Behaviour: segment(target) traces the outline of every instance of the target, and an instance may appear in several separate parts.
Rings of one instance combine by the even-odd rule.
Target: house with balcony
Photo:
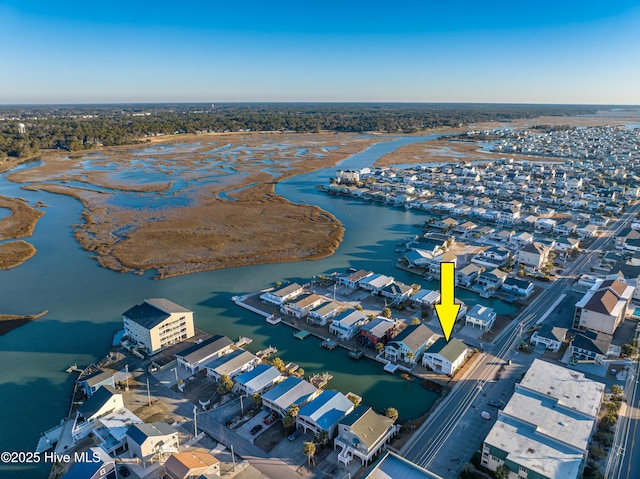
[[[311,310],[326,301],[324,297],[314,293],[310,293],[308,294],[303,294],[293,299],[282,305],[280,309],[282,313],[291,315],[299,319],[307,316]]]
[[[442,336],[430,346],[424,353],[422,361],[422,365],[438,373],[454,376],[457,371],[465,362],[469,354],[469,349],[462,341],[452,337],[448,343]]]
[[[497,268],[494,269],[488,270],[483,272],[478,276],[477,285],[485,290],[499,290],[509,274]]]
[[[364,290],[370,291],[372,295],[373,294],[377,294],[385,287],[393,283],[394,279],[393,277],[380,274],[373,274],[359,281],[359,287]]]
[[[322,391],[314,386],[304,379],[290,376],[267,391],[262,394],[262,402],[265,407],[283,416],[285,416],[289,408],[294,404],[300,408],[319,395]]]
[[[533,282],[515,277],[507,277],[502,285],[502,290],[520,298],[526,298],[530,296],[534,291],[535,286]]]
[[[569,349],[571,353],[571,357],[575,360],[592,361],[602,365],[607,357],[612,356],[617,357],[620,353],[620,348],[612,344],[612,335],[590,330],[577,332],[569,344]]]
[[[304,292],[304,287],[296,283],[293,283],[278,287],[270,291],[265,292],[259,296],[263,302],[280,307],[285,303],[295,298]]]
[[[381,288],[379,292],[381,296],[389,298],[394,304],[399,304],[406,300],[410,297],[413,292],[413,287],[398,281],[394,281],[383,288]]]
[[[171,454],[164,464],[164,470],[169,478],[174,479],[187,479],[220,476],[220,461],[203,448],[199,447],[195,448],[190,448],[185,451]]]
[[[154,462],[160,462],[165,460],[170,454],[178,452],[179,442],[178,431],[168,424],[161,421],[157,421],[152,423],[135,424],[130,426],[127,432],[127,442],[129,451],[132,458],[140,460],[144,466]]]
[[[323,432],[327,433],[329,438],[333,438],[339,422],[354,409],[354,403],[340,392],[324,390],[317,397],[309,402],[299,410],[296,420],[297,427],[303,429],[305,433],[310,432],[315,435]]]
[[[465,325],[470,325],[474,327],[478,326],[483,331],[487,331],[491,329],[496,319],[496,312],[491,308],[476,303],[467,313],[465,319]]]
[[[534,332],[530,339],[530,342],[535,345],[544,344],[546,349],[557,353],[565,340],[568,332],[567,328],[556,327],[545,322],[539,331]]]
[[[411,305],[422,309],[428,308],[432,306],[437,303],[440,299],[440,292],[436,290],[421,289],[410,297]]]
[[[400,361],[414,365],[420,361],[425,350],[427,348],[436,341],[437,335],[429,328],[423,324],[408,326],[387,343],[384,349],[384,357],[394,363]]]
[[[333,319],[329,328],[329,332],[335,335],[341,340],[350,340],[357,334],[361,326],[365,324],[368,318],[367,313],[353,309],[347,309]]]
[[[205,364],[213,360],[231,352],[233,349],[233,342],[225,336],[215,335],[201,342],[195,344],[175,354],[178,365],[183,367],[188,370],[193,374],[203,369]]]
[[[311,309],[307,317],[307,321],[311,323],[320,325],[325,326],[328,322],[330,320],[339,314],[342,308],[338,303],[331,301],[325,301],[312,309]]]
[[[112,373],[101,369],[94,365],[91,366],[83,371],[76,381],[77,386],[82,390],[87,397],[91,397],[101,386],[110,386],[115,388],[115,384],[114,377]]]
[[[250,371],[262,361],[253,354],[247,351],[241,349],[237,349],[228,354],[215,359],[205,364],[205,368],[207,372],[207,376],[217,381],[224,375],[232,379],[246,371]]]
[[[267,364],[258,364],[251,370],[238,375],[235,379],[235,383],[234,390],[243,392],[250,395],[263,393],[266,390],[272,387],[284,379],[279,370],[272,366]]]
[[[541,242],[536,241],[534,243],[525,245],[516,252],[515,258],[515,262],[520,265],[523,265],[534,270],[541,270],[546,264],[549,259],[550,248]]]
[[[592,287],[575,306],[573,329],[582,330],[588,329],[612,335],[627,314],[629,304],[633,296],[634,287],[619,280],[607,280],[600,282],[596,282]]]
[[[363,270],[356,270],[358,271],[353,271],[349,274],[345,276],[340,276],[337,280],[338,284],[344,285],[351,289],[358,289],[360,286],[360,281],[369,277],[375,274],[371,271]]]
[[[337,435],[334,441],[334,450],[339,446],[341,449],[337,460],[346,467],[354,457],[360,458],[362,466],[366,466],[380,451],[384,449],[400,428],[394,424],[394,420],[377,413],[370,407],[360,405],[338,422]]]
[[[378,316],[370,321],[361,326],[358,341],[366,347],[374,346],[380,342],[386,344],[395,334],[398,328],[398,323],[394,320]]]
[[[455,272],[455,285],[461,285],[467,287],[471,286],[478,278],[479,276],[485,269],[484,267],[471,263],[466,266],[456,271]]]

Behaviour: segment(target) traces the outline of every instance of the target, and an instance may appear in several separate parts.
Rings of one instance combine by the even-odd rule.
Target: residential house
[[[537,241],[533,243],[525,245],[516,252],[515,261],[517,264],[526,266],[536,270],[541,270],[546,264],[549,259],[550,248],[540,242]]]
[[[233,348],[233,342],[225,336],[215,335],[199,343],[197,343],[176,354],[176,360],[178,365],[190,370],[192,374],[203,369],[204,365],[212,360],[220,357],[231,352]]]
[[[99,447],[91,447],[88,451],[88,460],[82,460],[78,461],[63,475],[61,479],[117,479],[117,474],[114,459]]]
[[[367,347],[374,346],[381,341],[384,345],[394,336],[397,329],[397,323],[394,319],[389,319],[379,316],[361,326],[360,331],[359,342]]]
[[[422,308],[426,308],[432,306],[440,300],[440,292],[426,289],[421,289],[410,297],[410,299],[412,306]]]
[[[322,391],[303,379],[290,376],[269,390],[262,394],[262,402],[264,406],[273,411],[278,413],[282,416],[286,415],[289,408],[294,404],[300,408],[319,395]]]
[[[329,328],[329,332],[342,340],[350,340],[356,335],[360,327],[365,324],[368,316],[365,312],[354,309],[347,309],[333,319]]]
[[[130,425],[143,423],[144,421],[137,416],[127,408],[123,407],[97,419],[92,434],[98,446],[110,455],[120,455],[126,451],[127,445],[127,432]]]
[[[372,271],[360,270],[353,272],[346,276],[342,276],[337,279],[338,283],[346,286],[352,289],[356,289],[360,287],[360,281],[374,274]]]
[[[393,420],[377,413],[370,407],[360,405],[338,422],[337,435],[334,441],[334,449],[339,446],[341,449],[338,455],[338,461],[347,466],[355,456],[360,459],[363,466],[367,466],[370,460],[389,443],[398,430]]]
[[[472,325],[472,327],[479,326],[481,330],[486,331],[491,330],[496,318],[496,313],[492,308],[477,304],[476,304],[467,312],[465,320],[465,325]]]
[[[459,222],[452,218],[445,218],[445,219],[433,222],[431,226],[435,229],[439,229],[445,231],[451,230],[460,224]]]
[[[384,287],[379,291],[382,296],[386,297],[391,299],[394,304],[399,304],[409,298],[413,292],[412,286],[407,285],[398,281],[395,281],[390,284]]]
[[[235,379],[235,384],[234,389],[250,395],[259,394],[272,387],[284,379],[279,370],[272,366],[267,364],[259,364],[251,370],[238,375]]]
[[[507,277],[502,285],[502,290],[509,293],[519,297],[526,298],[530,296],[534,291],[534,283],[530,281],[514,277]]]
[[[82,372],[76,382],[78,386],[84,393],[87,397],[91,397],[101,386],[110,386],[115,388],[114,375],[110,372],[105,371],[93,365]]]
[[[577,332],[571,341],[569,348],[571,353],[571,357],[576,360],[591,360],[604,365],[604,360],[610,355],[615,356],[619,355],[620,348],[612,344],[612,335],[592,330],[584,330],[586,331]]]
[[[535,228],[538,230],[545,232],[550,232],[554,231],[556,226],[557,226],[557,221],[550,218],[540,218],[536,221]]]
[[[479,226],[471,221],[467,221],[453,228],[453,231],[462,235],[469,234]]]
[[[517,247],[521,247],[525,245],[533,243],[534,237],[531,233],[525,232],[521,232],[511,238],[511,244]]]
[[[575,233],[578,225],[572,221],[568,220],[556,225],[555,232],[558,234],[567,236]]]
[[[77,408],[72,429],[72,436],[75,442],[86,437],[92,432],[96,425],[97,420],[117,410],[124,408],[124,404],[122,394],[117,392],[110,386],[101,386],[92,396]]]
[[[496,267],[506,262],[513,256],[510,250],[504,247],[498,246],[488,247],[486,250],[480,252],[480,253],[471,261],[481,263],[479,264],[484,265]]]
[[[178,431],[168,424],[161,421],[157,421],[152,423],[135,424],[130,426],[127,432],[127,442],[130,454],[134,459],[138,459],[145,465],[155,461],[161,461],[169,455],[178,451],[179,444]]]
[[[322,391],[317,397],[309,402],[300,409],[296,421],[297,426],[302,428],[306,434],[309,430],[314,434],[318,434],[323,431],[327,433],[329,438],[333,437],[339,422],[354,409],[354,403],[340,392],[334,391]]]
[[[426,348],[436,341],[437,336],[433,331],[423,324],[409,325],[386,344],[384,351],[384,358],[394,362],[402,361],[413,365],[419,362]]]
[[[166,461],[164,465],[164,470],[167,476],[172,479],[189,479],[203,477],[210,475],[215,475],[220,476],[220,461],[204,449],[199,447],[178,453],[173,453]]]
[[[324,326],[328,323],[327,322],[339,314],[342,308],[339,304],[332,301],[325,301],[309,311],[307,318],[307,322]]]
[[[414,463],[390,451],[386,451],[384,454],[365,475],[362,479],[381,479],[400,478],[423,479],[443,479],[442,477],[421,467]]]
[[[566,338],[567,332],[567,328],[556,327],[545,322],[539,331],[534,332],[531,337],[530,342],[535,345],[544,344],[547,350],[558,352]]]
[[[424,353],[422,361],[422,365],[438,373],[445,374],[453,376],[458,369],[463,365],[470,351],[465,344],[456,338],[451,338],[448,343],[444,338],[440,338],[427,349]]]
[[[557,239],[555,243],[554,250],[565,253],[579,248],[580,244],[580,239],[564,236]]]
[[[518,478],[577,479],[582,476],[604,391],[604,384],[586,379],[584,374],[535,359],[504,409],[498,412],[498,418],[485,439],[482,447],[481,464],[494,472],[501,466],[506,466],[510,477]]]
[[[573,328],[579,330],[589,329],[607,334],[612,335],[618,326],[625,319],[630,301],[633,295],[634,287],[619,280],[607,280],[595,284],[575,306],[575,310]]]
[[[250,352],[239,349],[228,354],[215,359],[205,364],[205,368],[207,372],[207,376],[213,378],[217,381],[224,375],[232,379],[236,376],[246,371],[250,371],[262,361]]]
[[[125,336],[150,354],[155,354],[163,348],[194,336],[193,312],[166,299],[160,298],[145,299],[142,303],[131,308],[122,314],[125,332]]]
[[[598,225],[589,224],[576,229],[576,233],[577,233],[581,240],[587,240],[593,238],[597,235],[598,231]]]
[[[380,290],[394,282],[394,278],[392,277],[380,274],[374,274],[359,281],[360,288],[366,290],[371,291],[372,294],[377,294]]]
[[[260,295],[261,300],[267,303],[277,306],[281,306],[288,301],[290,301],[304,292],[304,287],[296,283],[290,283],[292,284],[285,285],[266,292]]]
[[[486,290],[495,290],[500,289],[502,285],[506,279],[509,274],[497,268],[494,269],[482,272],[478,277],[477,284],[481,287]]]
[[[299,296],[282,305],[281,310],[282,313],[291,315],[297,318],[302,318],[308,315],[311,310],[326,301],[323,297],[314,293],[310,293]]]
[[[482,266],[479,266],[473,263],[471,263],[464,267],[460,269],[455,272],[455,285],[461,285],[467,287],[471,286],[477,279],[480,274],[485,270]]]

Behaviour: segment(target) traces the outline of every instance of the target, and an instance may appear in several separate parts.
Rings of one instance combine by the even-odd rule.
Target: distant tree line
[[[42,149],[61,149],[76,151],[102,146],[124,145],[142,142],[147,137],[156,135],[210,132],[264,131],[317,132],[321,130],[340,132],[366,132],[411,133],[430,128],[451,126],[456,127],[483,121],[506,121],[518,118],[531,118],[543,115],[562,116],[595,113],[595,108],[587,106],[472,104],[404,104],[384,103],[380,104],[348,103],[240,103],[234,104],[171,104],[22,106],[0,107],[0,158],[7,156],[22,158],[35,155]],[[26,125],[26,133],[20,134],[18,128],[19,123]]]

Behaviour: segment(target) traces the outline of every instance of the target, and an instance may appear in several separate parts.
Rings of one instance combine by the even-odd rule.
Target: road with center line
[[[492,423],[480,418],[478,397],[482,394],[497,399],[513,392],[513,386],[534,359],[535,355],[517,355],[517,348],[523,333],[533,326],[561,297],[571,286],[578,274],[593,261],[615,235],[621,231],[640,209],[640,202],[631,208],[601,236],[597,238],[586,252],[578,257],[565,271],[565,276],[557,280],[547,288],[512,321],[496,339],[492,345],[488,345],[467,373],[465,379],[460,381],[405,446],[401,452],[404,457],[448,479],[457,479],[465,462],[469,461]],[[499,371],[504,372],[511,380],[495,380]],[[506,366],[508,359],[518,359],[518,367]]]

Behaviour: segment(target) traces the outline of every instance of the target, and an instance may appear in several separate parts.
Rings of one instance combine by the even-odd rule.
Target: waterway
[[[415,418],[429,408],[436,397],[417,383],[384,373],[378,364],[368,361],[351,361],[343,349],[325,351],[313,337],[300,341],[293,338],[291,329],[284,325],[268,326],[262,318],[236,306],[230,299],[232,295],[266,288],[281,280],[305,281],[315,274],[355,268],[364,268],[391,275],[406,283],[416,282],[416,276],[394,268],[395,248],[402,239],[419,231],[420,212],[383,206],[322,193],[315,186],[326,184],[337,168],[329,168],[283,181],[277,185],[276,192],[295,202],[315,204],[335,215],[346,227],[344,240],[334,255],[322,260],[235,268],[201,273],[154,281],[152,271],[143,275],[123,274],[101,268],[88,252],[81,249],[73,237],[71,226],[80,221],[82,206],[77,200],[63,195],[23,190],[0,174],[0,195],[22,197],[32,203],[43,201],[48,206],[29,241],[37,248],[37,255],[13,270],[0,271],[0,312],[12,314],[25,314],[48,310],[47,316],[0,337],[0,409],[3,413],[0,428],[0,450],[32,451],[41,433],[52,426],[67,413],[75,375],[66,374],[65,369],[73,363],[85,366],[100,359],[109,349],[113,332],[121,327],[121,313],[148,297],[166,297],[195,311],[196,326],[211,333],[225,334],[232,338],[248,336],[255,340],[250,349],[254,351],[269,345],[277,346],[281,359],[298,363],[308,374],[327,371],[335,376],[327,387],[345,392],[352,391],[364,397],[366,403],[378,409],[395,406],[403,419]],[[401,138],[377,144],[345,160],[338,168],[358,168],[369,165],[382,155],[406,144],[436,137]],[[42,466],[10,471],[13,478],[38,478],[45,473]],[[499,312],[510,313],[511,305],[488,300]],[[461,291],[460,299],[477,302],[478,297]],[[5,477],[4,466],[0,465],[0,477]],[[426,287],[437,288],[436,284],[422,283]]]

